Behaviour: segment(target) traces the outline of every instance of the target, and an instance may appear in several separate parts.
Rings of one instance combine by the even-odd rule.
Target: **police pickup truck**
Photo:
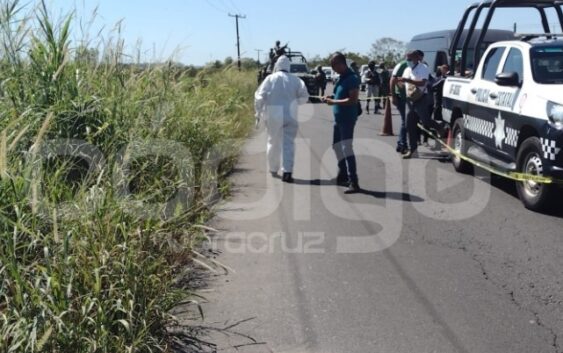
[[[469,74],[470,78],[451,76],[447,78],[444,87],[443,112],[444,120],[449,123],[452,133],[451,145],[459,153],[506,173],[514,172],[563,180],[563,42],[554,35],[529,35],[521,40],[498,42],[489,46],[475,71]],[[517,181],[517,189],[520,198],[526,207],[533,210],[541,210],[554,201],[556,185],[539,182],[535,179]],[[458,172],[468,172],[472,166],[465,160],[454,154],[452,163]]]

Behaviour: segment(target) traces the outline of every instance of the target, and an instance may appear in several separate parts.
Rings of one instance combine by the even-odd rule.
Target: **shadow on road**
[[[417,196],[412,195],[405,193],[391,192],[373,191],[362,189],[356,195],[366,195],[371,196],[378,199],[386,199],[399,201],[412,202],[424,202],[425,200]],[[329,186],[337,186],[336,179],[324,180],[318,179],[310,180],[294,179],[294,184],[297,185]]]
[[[375,198],[381,199],[398,200],[396,201],[414,202],[418,203],[426,201],[423,198],[405,193],[390,192],[386,192],[372,191],[362,189],[357,193],[359,194],[371,196]]]

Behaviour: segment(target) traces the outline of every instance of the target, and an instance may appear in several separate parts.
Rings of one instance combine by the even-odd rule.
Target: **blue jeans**
[[[406,119],[407,121],[408,138],[411,151],[417,151],[419,136],[418,122],[420,121],[425,128],[429,129],[432,128],[439,132],[439,125],[432,119],[429,108],[429,100],[432,96],[426,94],[416,102],[407,101],[408,111]]]
[[[333,146],[338,162],[339,176],[347,175],[351,182],[357,183],[358,181],[356,162],[353,147],[353,142],[354,130],[356,123],[356,119],[350,119],[350,121],[336,123],[334,126],[333,141]]]
[[[401,148],[406,149],[408,148],[407,135],[406,107],[407,103],[406,99],[403,99],[399,97],[397,99],[397,106],[396,106],[400,114],[401,118],[401,124],[399,134],[399,139],[397,143],[397,146]]]

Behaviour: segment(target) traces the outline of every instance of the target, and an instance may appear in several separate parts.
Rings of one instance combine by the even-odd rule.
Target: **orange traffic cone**
[[[392,121],[391,103],[390,98],[387,98],[385,106],[384,118],[384,122],[382,130],[380,134],[378,135],[383,136],[394,136],[393,132]]]

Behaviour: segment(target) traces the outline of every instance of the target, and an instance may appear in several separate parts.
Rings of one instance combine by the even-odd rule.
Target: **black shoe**
[[[396,147],[396,152],[401,154],[405,154],[408,150],[408,148],[404,146],[400,146],[400,145]]]
[[[348,187],[348,188],[345,192],[345,194],[355,194],[360,192],[361,190],[358,182],[351,182]]]
[[[292,173],[284,173],[282,179],[283,182],[288,183],[293,183],[294,181],[293,176],[292,178]]]
[[[409,151],[402,155],[402,158],[405,159],[409,159],[418,158],[419,156],[417,150],[413,150],[415,151]]]
[[[336,184],[339,186],[348,186],[350,182],[349,183],[349,179],[347,175],[338,175],[336,179]]]
[[[270,171],[270,173],[271,177],[276,178],[278,178],[278,176],[277,172]]]

